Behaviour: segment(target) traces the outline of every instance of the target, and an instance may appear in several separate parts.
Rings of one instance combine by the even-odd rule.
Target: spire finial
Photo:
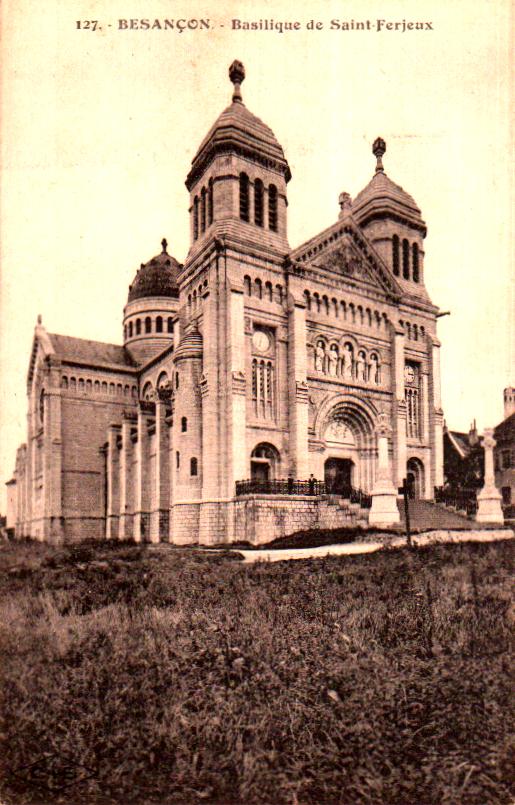
[[[162,251],[163,253],[167,253],[167,248],[168,244],[166,238],[163,238],[161,242],[162,247]]]
[[[243,63],[235,59],[229,67],[229,77],[234,86],[232,101],[235,102],[242,103],[241,88],[241,84],[245,78],[245,71]]]
[[[38,325],[42,325],[42,315],[40,314],[38,314],[37,319],[37,323]]]
[[[375,156],[377,161],[376,166],[375,172],[384,172],[382,161],[382,157],[386,151],[386,143],[382,138],[377,137],[373,144],[372,151]]]

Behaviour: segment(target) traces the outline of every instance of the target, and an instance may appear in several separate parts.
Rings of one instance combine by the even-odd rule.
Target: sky
[[[47,331],[121,344],[123,304],[137,267],[159,252],[162,236],[167,238],[170,252],[183,263],[189,246],[188,196],[184,183],[192,159],[203,137],[232,96],[227,70],[233,58],[245,62],[244,103],[273,129],[287,156],[293,177],[288,187],[289,243],[294,248],[334,222],[338,215],[338,194],[345,190],[354,197],[371,179],[376,164],[370,148],[377,135],[386,139],[385,171],[415,198],[429,227],[425,245],[425,282],[434,303],[451,314],[438,320],[442,349],[442,396],[446,421],[451,429],[467,430],[474,417],[480,429],[497,424],[503,417],[502,390],[514,382],[514,314],[512,120],[510,116],[513,21],[508,0],[419,0],[415,2],[356,0],[287,2],[135,0],[4,0],[2,7],[2,160],[0,268],[0,482],[11,478],[16,448],[26,437],[26,378],[35,322],[40,313]],[[234,29],[233,22],[299,22],[299,31]],[[121,20],[174,20],[174,29],[128,29]],[[177,20],[209,20],[207,28],[177,30]],[[421,30],[402,30],[402,21],[430,23]],[[343,30],[351,21],[363,23],[364,30]],[[1,482],[0,513],[5,508]],[[399,22],[397,31],[385,24]]]

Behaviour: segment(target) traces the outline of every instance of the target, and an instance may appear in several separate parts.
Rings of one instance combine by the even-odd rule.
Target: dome
[[[286,182],[290,181],[291,173],[284,152],[273,132],[263,121],[249,111],[244,104],[241,97],[240,86],[245,76],[243,65],[234,61],[229,70],[229,74],[234,86],[232,102],[219,116],[202,142],[192,162],[192,167],[187,177],[186,184],[189,190],[215,154],[231,148],[244,155],[260,156],[269,166],[278,168],[284,175]]]
[[[196,322],[193,322],[186,327],[175,354],[175,360],[186,358],[193,358],[202,357],[203,349],[203,340],[200,331],[198,330]]]
[[[384,171],[381,158],[387,148],[384,141],[379,138],[374,142],[373,151],[377,159],[376,173],[371,180],[352,202],[352,212],[357,222],[362,225],[375,218],[391,217],[400,220],[417,229],[421,229],[425,235],[426,227],[421,215],[421,211],[412,197],[399,185],[393,182]]]
[[[128,302],[143,298],[154,297],[160,297],[179,298],[178,274],[182,266],[176,259],[167,253],[167,241],[162,240],[162,252],[145,264],[142,264],[129,288]]]

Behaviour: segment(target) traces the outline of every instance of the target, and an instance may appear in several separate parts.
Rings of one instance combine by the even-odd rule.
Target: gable
[[[297,266],[309,272],[315,272],[322,279],[324,275],[333,280],[339,280],[353,287],[359,286],[370,291],[380,291],[390,299],[399,300],[403,291],[374,248],[352,220],[348,219],[345,223],[340,221],[291,253],[290,260]]]

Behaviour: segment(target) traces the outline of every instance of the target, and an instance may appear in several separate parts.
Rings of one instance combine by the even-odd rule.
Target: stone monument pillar
[[[380,527],[389,527],[400,522],[400,517],[397,502],[397,491],[392,481],[392,468],[389,456],[389,436],[392,431],[387,414],[383,413],[378,416],[377,432],[378,460],[375,483],[372,492],[372,504],[369,515],[369,525]]]
[[[484,458],[484,485],[477,497],[478,505],[478,509],[476,517],[477,522],[502,524],[504,521],[501,503],[501,495],[495,485],[494,474],[493,449],[496,444],[493,434],[493,429],[489,428],[484,430],[483,438]]]

